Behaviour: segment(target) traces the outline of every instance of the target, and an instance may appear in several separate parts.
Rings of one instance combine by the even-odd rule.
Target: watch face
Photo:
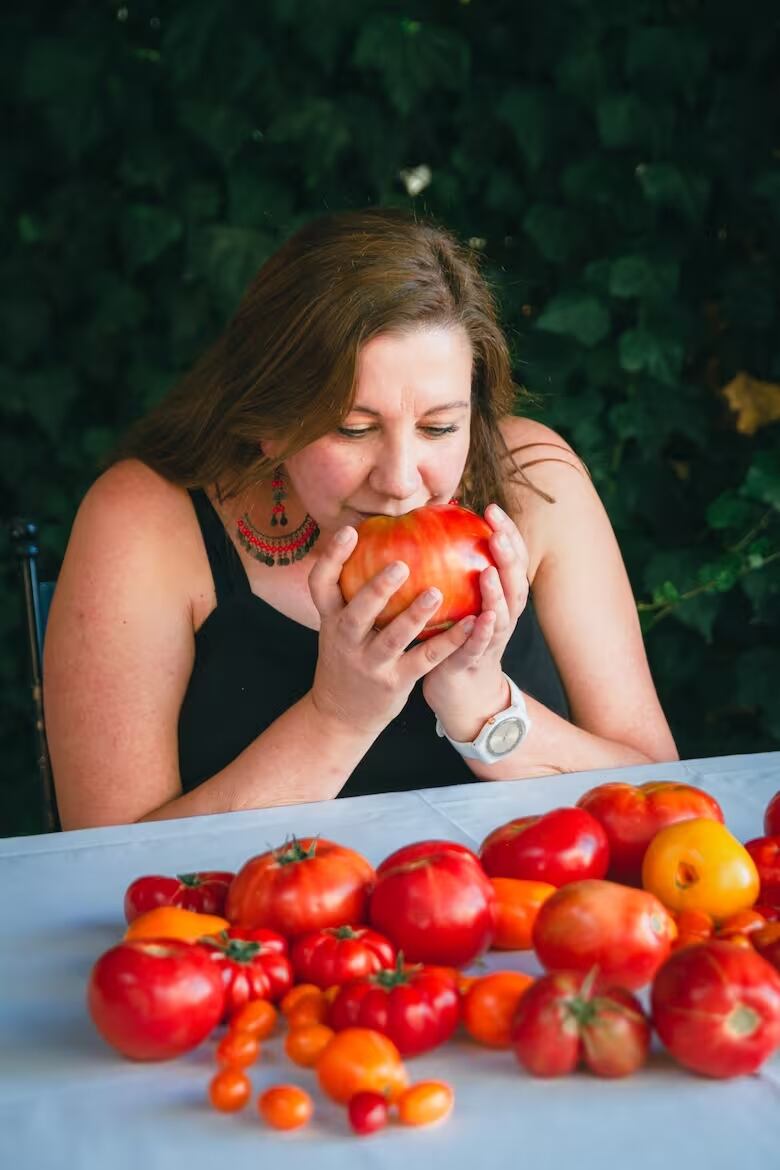
[[[517,747],[524,735],[525,726],[521,719],[514,717],[510,717],[499,723],[491,732],[487,738],[486,745],[491,753],[499,756],[507,754]]]

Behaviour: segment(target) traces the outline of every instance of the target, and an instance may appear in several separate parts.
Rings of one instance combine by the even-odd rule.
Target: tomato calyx
[[[275,859],[280,866],[292,864],[315,858],[318,841],[315,837],[308,848],[304,848],[301,843],[297,838],[293,837],[290,842],[286,842],[275,854]]]
[[[176,877],[181,884],[189,888],[198,888],[205,883],[199,874],[195,872],[191,873],[177,874]]]
[[[326,928],[326,932],[339,941],[359,939],[363,937],[366,931],[360,930],[356,931],[350,925],[342,925],[342,926],[331,928]]]
[[[201,943],[221,952],[227,960],[240,964],[250,965],[263,949],[262,942],[238,938],[231,938],[226,931],[222,931],[218,936],[211,936],[201,939]]]
[[[423,969],[423,964],[407,965],[404,962],[403,952],[399,952],[396,958],[395,968],[383,968],[368,976],[371,983],[388,992],[395,988],[409,983],[415,975]]]

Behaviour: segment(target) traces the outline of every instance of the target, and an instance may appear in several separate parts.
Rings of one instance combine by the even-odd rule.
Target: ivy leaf
[[[568,210],[551,205],[539,203],[532,206],[524,218],[523,225],[525,231],[530,236],[545,259],[555,263],[564,263],[582,239],[582,232],[579,224]]]
[[[170,212],[163,208],[147,204],[130,204],[122,214],[120,230],[122,243],[129,270],[133,272],[157,259],[167,247],[176,242],[182,235],[182,225],[180,220]]]
[[[374,70],[381,74],[389,97],[401,114],[408,115],[422,95],[434,89],[459,90],[467,83],[470,66],[470,51],[467,41],[456,32],[427,23],[386,15],[378,15],[365,21],[358,38],[353,55],[353,64],[359,69]]]
[[[776,510],[780,511],[780,461],[774,452],[763,451],[754,456],[740,493],[750,499],[757,500],[770,505]]]
[[[710,528],[718,530],[747,528],[755,519],[756,510],[755,505],[740,497],[733,490],[728,490],[720,495],[708,505],[706,512],[707,523]]]
[[[698,632],[707,643],[713,643],[713,627],[720,609],[720,600],[716,594],[702,594],[682,602],[675,606],[673,613],[674,618],[682,624],[691,628]]]
[[[649,202],[662,208],[669,208],[678,212],[688,221],[694,223],[702,219],[708,206],[711,183],[707,176],[689,171],[684,171],[673,163],[642,163],[636,169],[637,177],[645,196]]]
[[[612,295],[623,298],[640,298],[644,299],[665,298],[676,293],[679,277],[679,262],[673,259],[665,259],[661,257],[639,254],[622,256],[612,263],[609,276],[609,290]]]
[[[590,347],[595,345],[606,337],[610,329],[610,315],[604,305],[592,294],[585,292],[563,293],[550,300],[536,322],[538,328],[553,333],[573,336],[582,344]]]
[[[243,228],[220,225],[201,228],[194,237],[192,252],[192,266],[195,274],[203,277],[214,291],[221,309],[228,312],[233,311],[250,280],[274,249],[275,241],[269,234]]]
[[[607,149],[619,149],[647,141],[650,136],[650,119],[648,109],[636,94],[628,93],[620,93],[607,95],[596,104],[596,117],[600,139]]]
[[[718,592],[729,592],[739,580],[742,567],[742,561],[738,553],[725,553],[716,561],[702,564],[699,568],[697,575],[699,584],[707,587]]]
[[[708,66],[709,54],[707,42],[696,31],[675,26],[671,27],[638,27],[629,34],[626,57],[626,76],[644,83],[645,87],[654,92],[677,91],[686,96],[693,96],[699,81],[704,75]]]
[[[232,107],[200,99],[181,100],[178,106],[178,114],[181,125],[185,128],[196,138],[207,145],[214,155],[229,164],[244,144],[250,140],[254,124],[245,113]]]
[[[673,338],[663,339],[645,329],[639,328],[625,331],[620,337],[618,345],[621,367],[630,373],[644,372],[663,384],[674,386],[679,382],[684,355],[684,348],[681,342]]]
[[[546,156],[552,137],[552,114],[550,93],[539,87],[511,87],[497,105],[496,114],[512,129],[517,144],[531,171],[538,170]]]

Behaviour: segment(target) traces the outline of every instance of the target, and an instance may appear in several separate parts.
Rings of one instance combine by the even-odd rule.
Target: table
[[[315,1093],[316,1117],[307,1129],[284,1135],[265,1129],[252,1105],[239,1115],[217,1115],[205,1105],[205,1090],[213,1069],[213,1040],[176,1061],[159,1064],[127,1063],[111,1051],[94,1031],[85,1009],[85,986],[92,962],[123,933],[122,898],[127,884],[141,873],[233,868],[291,835],[318,834],[363,851],[375,865],[395,847],[425,837],[449,838],[476,847],[489,830],[510,818],[573,803],[584,790],[607,779],[682,779],[707,789],[721,802],[729,827],[742,841],[760,834],[762,810],[780,783],[780,752],[524,780],[464,786],[0,841],[0,869],[5,908],[0,967],[0,1166],[55,1170],[137,1170],[214,1170],[215,1165],[241,1169],[283,1162],[286,1169],[418,1165],[432,1157],[449,1168],[521,1166],[535,1170],[573,1165],[656,1170],[663,1165],[714,1170],[769,1170],[780,1166],[780,1053],[756,1075],[722,1083],[688,1074],[657,1049],[646,1068],[624,1081],[607,1082],[583,1073],[556,1081],[536,1080],[522,1072],[511,1053],[481,1049],[464,1037],[408,1063],[413,1078],[445,1077],[455,1085],[457,1107],[445,1124],[415,1131],[396,1125],[363,1140],[351,1135],[343,1110]],[[282,1079],[313,1088],[314,1074],[289,1063],[277,1038],[266,1043],[262,1060],[252,1071],[255,1091]],[[490,954],[489,967],[539,970],[531,954]]]

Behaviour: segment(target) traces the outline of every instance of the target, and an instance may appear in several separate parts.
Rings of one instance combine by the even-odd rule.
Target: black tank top
[[[188,792],[229,764],[267,727],[311,688],[318,651],[318,632],[291,619],[251,592],[245,569],[213,506],[203,490],[190,491],[214,578],[217,605],[195,635],[195,663],[181,709],[178,730],[180,769],[183,790]],[[464,761],[435,730],[435,717],[424,700],[421,681],[414,688],[404,709],[383,731],[354,770],[339,795],[346,796],[467,783],[476,779]],[[522,690],[567,719],[568,709],[563,688],[529,600],[504,654],[502,667]]]

